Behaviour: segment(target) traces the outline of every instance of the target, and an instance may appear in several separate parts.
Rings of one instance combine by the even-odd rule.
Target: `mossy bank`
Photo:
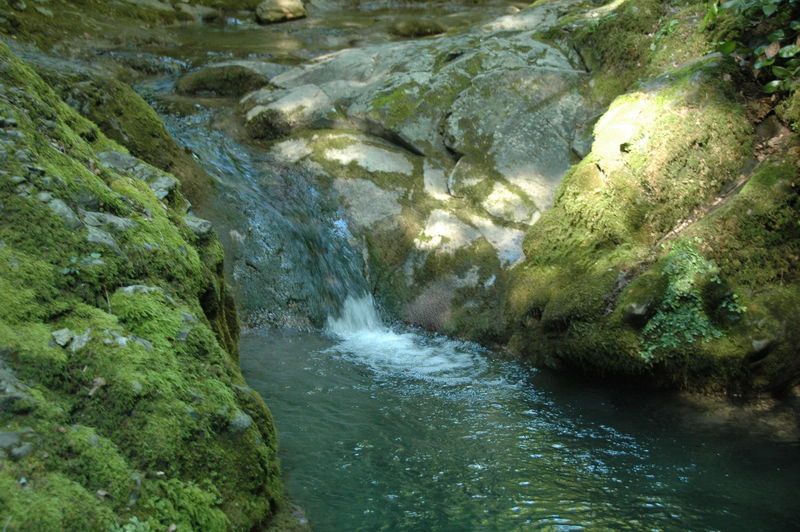
[[[237,365],[237,314],[221,277],[222,251],[207,222],[189,215],[176,178],[132,156],[64,102],[33,70],[0,45],[0,344],[0,424],[0,518],[6,530],[206,530],[250,530],[270,520],[281,497],[274,428],[269,412],[258,395],[245,385]]]
[[[537,363],[639,384],[728,393],[786,392],[800,381],[800,355],[795,324],[800,317],[800,280],[796,257],[800,246],[798,220],[798,141],[788,112],[796,95],[772,110],[779,98],[766,96],[733,58],[712,53],[721,32],[737,27],[737,21],[726,21],[726,28],[702,26],[705,3],[634,0],[618,2],[591,18],[577,15],[547,32],[547,38],[576,45],[594,72],[591,91],[613,102],[595,126],[592,152],[566,174],[553,205],[527,233],[524,247],[527,260],[513,271],[505,306],[509,349]],[[738,28],[748,28],[747,21],[738,20]]]

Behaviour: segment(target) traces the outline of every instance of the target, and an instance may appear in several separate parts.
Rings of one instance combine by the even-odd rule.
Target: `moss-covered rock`
[[[0,377],[3,381],[0,416],[3,434],[13,433],[0,458],[0,519],[16,528],[36,530],[102,530],[125,525],[148,529],[178,528],[212,530],[249,530],[270,518],[281,498],[273,423],[261,399],[244,384],[236,359],[237,316],[220,275],[222,253],[214,236],[185,223],[185,203],[171,176],[134,158],[66,104],[41,78],[0,44],[0,221]]]

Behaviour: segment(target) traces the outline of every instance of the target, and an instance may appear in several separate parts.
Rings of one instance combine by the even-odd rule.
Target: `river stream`
[[[800,473],[800,455],[796,446],[766,442],[731,428],[702,428],[664,407],[662,397],[580,384],[496,358],[475,345],[382,325],[368,298],[348,299],[340,319],[330,320],[326,332],[309,333],[257,329],[243,335],[240,360],[246,378],[271,407],[277,423],[285,481],[290,496],[305,509],[316,531],[389,530],[393,531],[630,530],[787,530],[793,528],[800,507],[796,483]]]
[[[201,213],[212,218],[222,239],[240,303],[251,310],[260,306],[287,309],[287,317],[268,316],[265,321],[289,326],[298,323],[292,312],[310,315],[317,324],[329,314],[325,330],[272,329],[250,329],[241,339],[241,366],[249,384],[263,396],[276,418],[285,483],[289,497],[305,509],[316,531],[695,530],[790,530],[800,514],[797,481],[800,476],[800,455],[796,444],[775,443],[751,436],[746,427],[704,425],[664,405],[669,399],[569,380],[508,361],[477,346],[382,323],[365,289],[363,255],[336,203],[319,185],[290,170],[273,168],[264,153],[237,143],[214,128],[215,118],[226,110],[199,109],[196,113],[183,115],[161,110],[171,133],[192,152],[217,182],[217,199]],[[392,12],[341,14],[337,29],[317,28],[311,19],[288,30],[254,28],[186,29],[177,33],[183,57],[196,63],[234,56],[268,54],[291,64],[325,51],[386,38],[371,22],[385,20]],[[172,91],[172,81],[146,89],[157,100]],[[264,39],[265,31],[273,31],[274,39]]]

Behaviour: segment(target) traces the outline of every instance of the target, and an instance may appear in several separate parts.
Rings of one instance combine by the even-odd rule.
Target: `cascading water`
[[[203,214],[212,220],[225,248],[229,276],[248,324],[265,324],[305,328],[323,325],[327,316],[338,311],[349,294],[367,293],[363,254],[349,229],[337,202],[325,192],[325,188],[300,171],[281,169],[264,153],[244,146],[212,126],[225,110],[199,109],[187,116],[165,113],[163,117],[170,134],[195,154],[199,162],[216,183],[214,204],[205,206]],[[160,96],[158,92],[151,90],[151,98]],[[169,86],[158,90],[168,92]]]
[[[749,437],[744,425],[698,428],[703,418],[668,408],[662,399],[566,381],[492,357],[475,345],[384,325],[368,292],[362,253],[334,201],[302,173],[275,171],[267,156],[238,144],[211,126],[216,114],[223,111],[201,110],[184,117],[168,113],[164,118],[172,135],[189,148],[218,184],[212,219],[224,242],[239,300],[246,313],[262,316],[267,324],[308,326],[307,316],[326,333],[257,329],[242,335],[240,361],[247,380],[269,403],[279,428],[283,474],[289,495],[306,509],[317,532],[373,530],[401,531],[618,530],[787,530],[794,526],[800,509],[796,495],[800,458],[794,447]]]
[[[356,298],[349,296],[345,301],[337,318],[328,317],[326,330],[336,338],[336,343],[326,351],[368,367],[377,373],[432,380],[442,384],[451,384],[472,378],[484,368],[484,359],[477,354],[477,346],[439,336],[424,336],[413,330],[403,332],[384,326],[376,310],[372,296],[368,294]]]

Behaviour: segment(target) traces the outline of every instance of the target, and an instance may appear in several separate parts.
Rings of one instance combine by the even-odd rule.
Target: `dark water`
[[[560,382],[551,376],[489,357],[474,346],[440,338],[393,332],[367,317],[363,302],[344,308],[351,322],[328,324],[339,335],[258,331],[247,333],[241,342],[241,363],[247,380],[269,403],[278,425],[285,478],[289,495],[305,508],[316,531],[392,530],[493,530],[795,530],[800,508],[800,449],[792,445],[763,443],[729,431],[703,430],[664,414],[656,398]]]

